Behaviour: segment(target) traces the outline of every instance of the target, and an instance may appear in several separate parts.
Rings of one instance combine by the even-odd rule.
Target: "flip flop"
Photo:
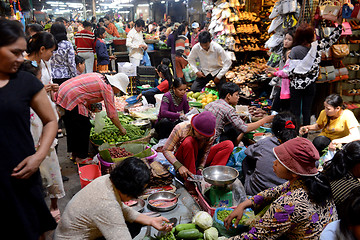
[[[50,210],[51,214],[55,220],[57,224],[60,220],[61,216],[60,210],[58,209],[54,210],[51,210],[51,212]]]
[[[83,165],[88,164],[93,164],[93,159],[89,157],[87,159],[86,157],[83,161],[79,162],[78,162],[75,160],[74,164],[85,164]]]

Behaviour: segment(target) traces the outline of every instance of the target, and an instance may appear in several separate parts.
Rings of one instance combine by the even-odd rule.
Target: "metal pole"
[[[92,12],[93,16],[96,16],[96,9],[95,0],[92,0]]]
[[[167,17],[169,13],[168,11],[169,9],[168,10],[169,6],[169,1],[166,1],[166,13]]]
[[[83,6],[83,11],[84,17],[83,15],[85,21],[87,19],[86,14],[86,0],[82,0]]]

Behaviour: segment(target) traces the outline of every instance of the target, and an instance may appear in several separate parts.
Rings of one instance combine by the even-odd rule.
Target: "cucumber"
[[[198,239],[200,234],[200,232],[196,229],[185,229],[187,230],[183,230],[178,233],[176,237],[178,239]]]
[[[175,227],[177,233],[178,232],[179,232],[183,230],[192,229],[196,229],[196,225],[191,223],[187,223],[189,224],[180,224]]]

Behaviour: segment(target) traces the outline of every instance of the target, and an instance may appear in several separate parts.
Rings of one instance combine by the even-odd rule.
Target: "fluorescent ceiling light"
[[[175,0],[175,2],[179,2],[181,0]]]
[[[138,7],[148,7],[150,5],[148,4],[138,4]]]
[[[162,4],[166,3],[164,2],[166,1],[161,1]]]
[[[116,13],[129,13],[131,11],[119,11]]]
[[[151,2],[150,5],[153,5],[153,2]]]

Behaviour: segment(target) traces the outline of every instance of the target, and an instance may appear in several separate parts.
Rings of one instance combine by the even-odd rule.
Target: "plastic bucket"
[[[115,163],[111,163],[106,161],[101,158],[100,154],[96,155],[98,156],[99,161],[101,165],[101,173],[102,175],[109,174],[111,169],[111,165]]]
[[[97,178],[101,176],[100,163],[98,164],[100,165],[95,165],[93,164],[89,165],[85,165],[80,167],[78,163],[78,171],[80,180],[81,188],[83,188]]]

